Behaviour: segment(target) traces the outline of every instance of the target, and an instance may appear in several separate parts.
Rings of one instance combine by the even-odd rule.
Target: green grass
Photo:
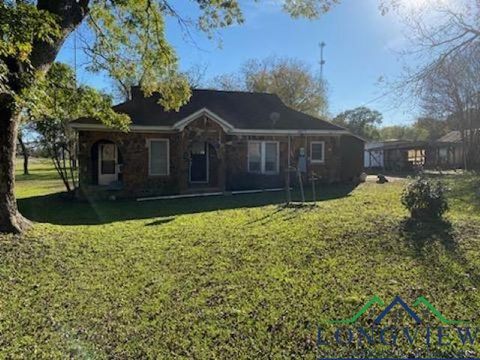
[[[17,191],[22,212],[37,223],[24,237],[0,236],[0,358],[168,358],[225,359],[313,358],[325,356],[403,356],[407,355],[448,357],[460,352],[471,357],[479,354],[480,345],[459,348],[458,342],[441,348],[412,347],[404,343],[396,347],[354,345],[335,347],[316,347],[317,324],[329,329],[328,320],[352,317],[374,294],[389,302],[398,294],[411,305],[418,296],[424,296],[449,319],[469,320],[478,325],[480,270],[480,178],[473,175],[450,175],[444,179],[449,184],[450,210],[444,223],[421,225],[406,222],[407,213],[399,202],[404,181],[385,184],[365,183],[355,189],[345,186],[320,187],[318,191],[321,201],[313,208],[286,208],[281,205],[284,194],[266,194],[139,203],[133,201],[73,202],[60,197],[62,186],[48,162],[36,161],[29,177],[18,176]],[[375,304],[361,319],[360,324],[366,325],[383,309]],[[408,320],[395,313],[385,324],[397,324]]]

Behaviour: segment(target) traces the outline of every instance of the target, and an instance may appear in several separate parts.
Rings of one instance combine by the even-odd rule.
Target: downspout
[[[291,200],[290,186],[291,186],[290,182],[291,166],[291,137],[292,136],[288,135],[288,141],[287,160],[286,179],[286,193],[287,197],[286,201],[287,205],[290,204]]]
[[[311,170],[309,158],[308,156],[309,152],[307,149],[308,143],[308,137],[305,133],[305,142],[304,140],[305,146],[304,144],[306,163],[307,166],[306,171],[306,177],[305,181],[307,181],[309,174],[309,173]]]
[[[291,158],[291,137],[292,136],[288,135],[288,148],[287,165],[287,169],[288,173],[290,171],[291,161],[290,156]]]

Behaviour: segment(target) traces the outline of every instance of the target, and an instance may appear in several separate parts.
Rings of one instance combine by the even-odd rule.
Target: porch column
[[[226,190],[226,170],[227,172],[226,165],[226,143],[223,134],[220,134],[219,139],[219,143],[217,157],[218,155],[218,186],[221,192]]]
[[[188,189],[189,167],[189,162],[188,145],[189,145],[187,137],[184,131],[178,135],[178,161],[179,165],[178,180],[178,188],[180,193],[185,193]]]

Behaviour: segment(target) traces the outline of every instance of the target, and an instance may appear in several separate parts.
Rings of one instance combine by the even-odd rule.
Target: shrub
[[[445,194],[445,188],[441,182],[428,179],[422,176],[406,186],[403,192],[401,202],[409,210],[412,218],[421,220],[424,219],[439,219],[448,209],[448,203]]]

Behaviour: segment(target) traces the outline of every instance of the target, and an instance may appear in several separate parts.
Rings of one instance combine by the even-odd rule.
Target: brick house
[[[79,143],[79,167],[80,189],[83,193],[94,194],[116,190],[120,196],[135,197],[202,192],[279,188],[285,186],[288,168],[299,166],[307,175],[314,173],[324,182],[354,181],[363,170],[363,141],[342,128],[328,122],[288,108],[275,94],[206,90],[194,90],[190,101],[178,111],[166,111],[157,102],[159,96],[145,97],[137,86],[132,91],[132,99],[115,106],[116,111],[128,114],[132,121],[129,132],[122,132],[110,129],[93,119],[84,118],[74,121],[71,126],[77,131]]]

